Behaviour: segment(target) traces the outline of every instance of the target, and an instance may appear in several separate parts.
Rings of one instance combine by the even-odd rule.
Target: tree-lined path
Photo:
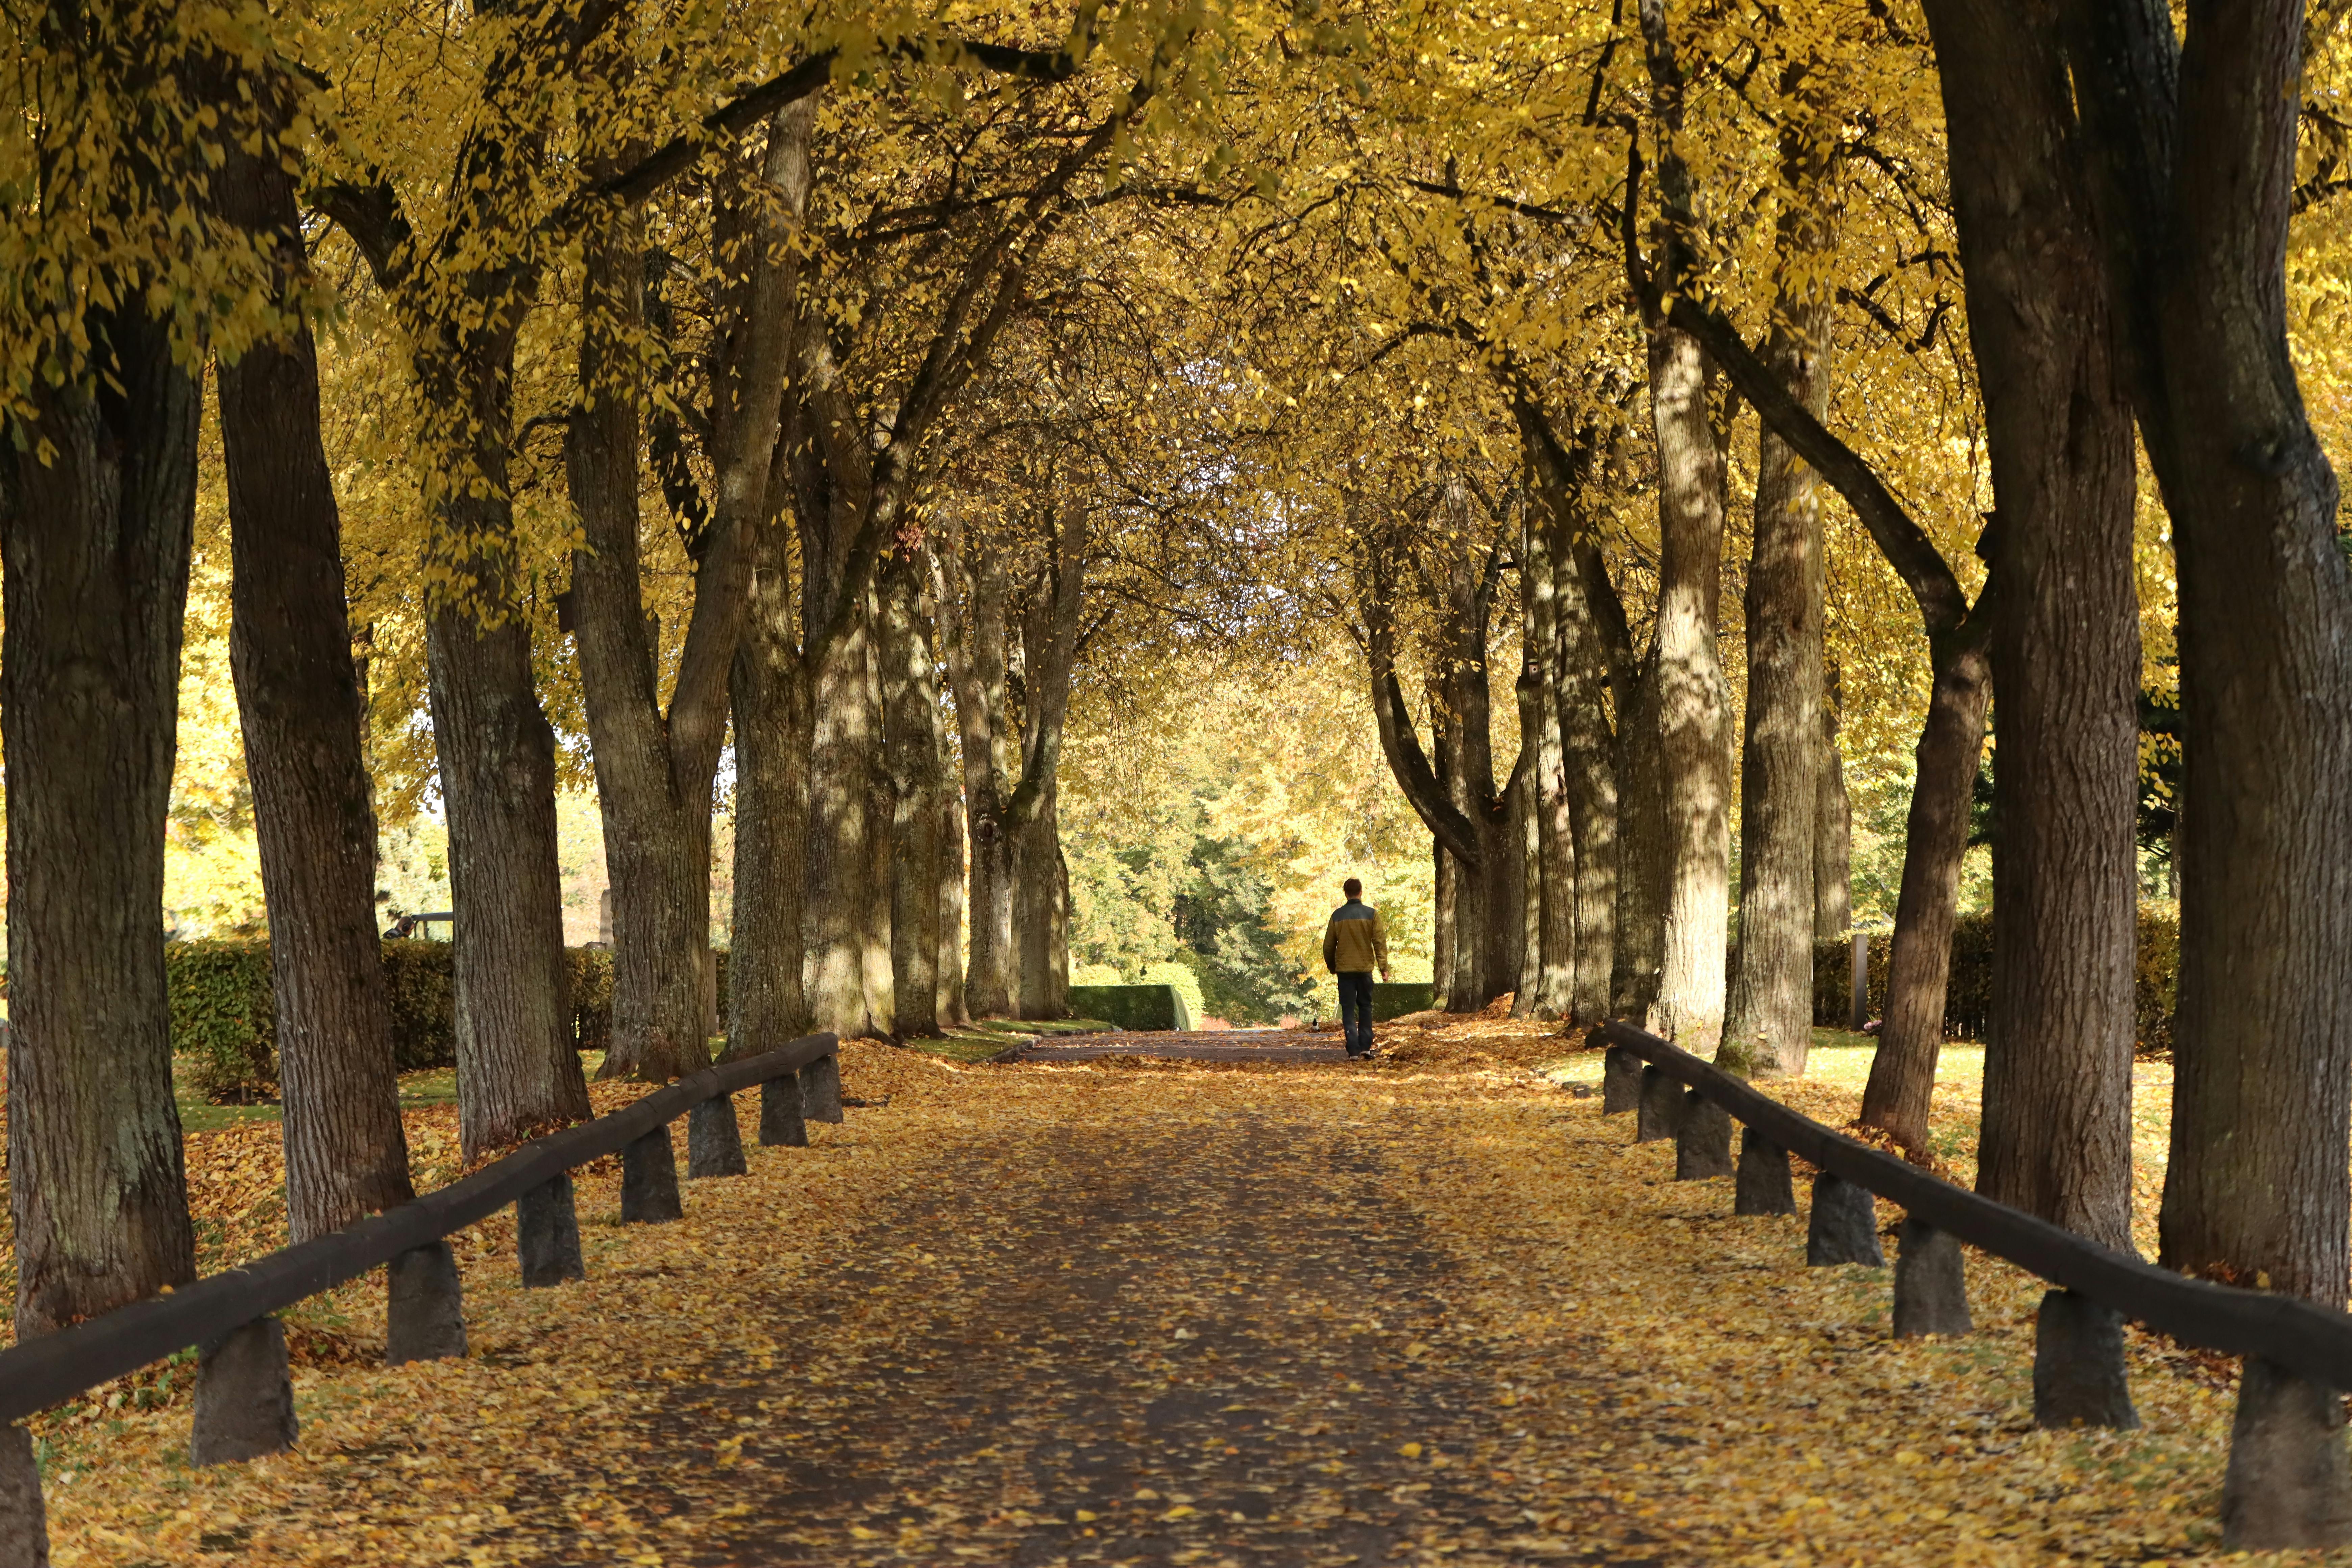
[[[1671,1144],[1639,1144],[1587,1094],[1600,1058],[1528,1026],[1461,1025],[1397,1036],[1397,1058],[1375,1068],[1144,1061],[959,1067],[887,1047],[845,1047],[849,1119],[803,1149],[751,1149],[749,1176],[689,1184],[682,1224],[619,1227],[611,1172],[581,1181],[587,1281],[522,1292],[505,1217],[461,1240],[474,1353],[388,1371],[368,1363],[379,1292],[339,1291],[294,1315],[300,1441],[291,1454],[198,1472],[185,1467],[186,1400],[54,1424],[49,1509],[61,1563],[1246,1563],[1821,1561],[1990,1563],[2189,1557],[2212,1549],[2232,1370],[2133,1340],[2139,1434],[2031,1431],[2032,1281],[1972,1258],[1978,1335],[1943,1343],[1889,1340],[1884,1271],[1804,1268],[1802,1218],[1731,1219],[1727,1182],[1674,1184]],[[1815,1115],[1850,1115],[1852,1090],[1823,1080],[1796,1091]]]

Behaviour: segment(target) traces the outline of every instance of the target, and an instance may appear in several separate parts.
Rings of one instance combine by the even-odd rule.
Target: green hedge
[[[1169,984],[1124,984],[1069,987],[1066,1003],[1074,1016],[1100,1020],[1126,1031],[1190,1031],[1193,1024],[1186,1000],[1179,990]]]
[[[1372,1015],[1375,1021],[1384,1021],[1433,1008],[1434,990],[1433,983],[1376,983],[1372,988]]]
[[[2171,1049],[2179,944],[2178,918],[2166,908],[2140,907],[2135,982],[2136,1037],[2142,1055],[2163,1054]],[[1945,1031],[1948,1037],[1983,1039],[1990,1017],[1992,916],[1986,912],[1961,916],[1956,925],[1946,1005]],[[1816,944],[1814,968],[1814,1020],[1817,1025],[1841,1028],[1850,1026],[1851,948],[1845,941]],[[1883,1016],[1891,933],[1878,931],[1869,938],[1868,1016]]]
[[[219,940],[167,943],[167,981],[174,1052],[186,1059],[185,1077],[190,1089],[214,1102],[247,1102],[275,1098],[278,1089],[270,956],[267,940]],[[395,1062],[402,1072],[454,1066],[454,950],[448,942],[403,938],[383,941]],[[612,964],[609,952],[593,947],[565,950],[574,1042],[578,1048],[602,1050],[610,1044]]]

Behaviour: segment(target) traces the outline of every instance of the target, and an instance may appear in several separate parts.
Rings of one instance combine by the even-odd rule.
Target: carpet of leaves
[[[1628,1119],[1600,1116],[1598,1058],[1530,1024],[1423,1019],[1382,1028],[1384,1059],[1369,1066],[971,1065],[867,1045],[844,1050],[850,1119],[803,1150],[751,1149],[749,1177],[688,1184],[683,1224],[620,1227],[615,1173],[590,1171],[579,1184],[588,1280],[544,1291],[519,1289],[506,1215],[460,1237],[473,1353],[463,1361],[382,1369],[380,1281],[320,1298],[294,1313],[299,1449],[246,1466],[189,1469],[184,1363],[38,1423],[58,1563],[1301,1563],[2190,1562],[2212,1553],[2233,1368],[2139,1337],[2132,1344],[2142,1433],[2034,1433],[2028,1425],[2033,1281],[1979,1257],[1969,1267],[1978,1334],[1953,1342],[1890,1342],[1884,1271],[1803,1268],[1801,1219],[1730,1219],[1728,1183],[1675,1184],[1670,1144],[1631,1145]],[[268,1244],[275,1129],[256,1126],[191,1138],[210,1267]],[[1859,1086],[1832,1072],[1784,1091],[1827,1121],[1845,1121]],[[431,1110],[411,1118],[423,1180],[455,1171]],[[1938,1114],[1973,1117],[1959,1083]]]

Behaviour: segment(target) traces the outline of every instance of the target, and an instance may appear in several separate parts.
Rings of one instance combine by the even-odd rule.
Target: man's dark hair
[[[1343,894],[1351,900],[1360,898],[1362,892],[1362,885],[1360,879],[1352,877],[1343,881]]]

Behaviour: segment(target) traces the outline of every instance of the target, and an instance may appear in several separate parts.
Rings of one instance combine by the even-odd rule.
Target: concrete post
[[[1685,1092],[1675,1126],[1677,1181],[1705,1180],[1734,1174],[1731,1150],[1731,1121],[1728,1112],[1695,1089]]]
[[[803,1114],[803,1092],[798,1073],[771,1079],[761,1084],[761,1113],[758,1142],[766,1146],[808,1147],[809,1142]]]
[[[683,1218],[675,1154],[667,1126],[657,1128],[624,1147],[621,1218],[624,1223],[665,1223]]]
[[[463,1309],[462,1281],[453,1251],[446,1240],[438,1240],[400,1254],[388,1268],[386,1365],[395,1365],[413,1361],[464,1357],[467,1347]]]
[[[39,1469],[29,1434],[20,1425],[11,1424],[0,1430],[0,1562],[32,1568],[47,1568],[50,1561]]]
[[[688,1177],[694,1179],[744,1175],[748,1170],[731,1096],[722,1096],[691,1107],[688,1116]]]
[[[1663,1140],[1674,1136],[1682,1104],[1682,1087],[1662,1069],[1653,1065],[1644,1065],[1642,1074],[1641,1096],[1637,1108],[1636,1142]]]
[[[2045,1293],[2037,1315],[2033,1374],[2035,1426],[2061,1429],[2082,1426],[2137,1429],[2140,1425],[2129,1394],[2121,1315],[2110,1308],[2068,1290],[2053,1289]]]
[[[837,1056],[826,1055],[803,1068],[799,1075],[803,1097],[803,1114],[806,1121],[838,1124],[844,1121],[844,1109]]]
[[[282,1326],[273,1315],[241,1325],[214,1343],[201,1348],[189,1458],[197,1467],[251,1459],[292,1447],[299,1431],[291,1394],[289,1364]]]
[[[1793,1215],[1796,1211],[1788,1153],[1750,1127],[1742,1129],[1740,1154],[1736,1177],[1734,1215]]]
[[[1636,1109],[1640,1101],[1643,1063],[1633,1053],[1621,1047],[1611,1046],[1604,1055],[1603,1094],[1603,1115]]]
[[[585,1278],[572,1179],[568,1172],[523,1194],[518,1203],[518,1253],[522,1284],[528,1288],[542,1288]]]
[[[2262,1552],[2339,1546],[2352,1540],[2352,1471],[2347,1471],[2343,1394],[2256,1356],[2243,1361],[2222,1496],[2222,1544],[2227,1552]]]
[[[1956,1238],[1908,1215],[1899,1230],[1899,1247],[1893,1282],[1893,1333],[1895,1338],[1966,1335],[1973,1330],[1966,1292],[1964,1256]]]
[[[1874,1196],[1867,1189],[1851,1184],[1825,1172],[1816,1174],[1812,1189],[1807,1254],[1808,1266],[1825,1267],[1856,1262],[1875,1268],[1885,1265],[1877,1233]]]

